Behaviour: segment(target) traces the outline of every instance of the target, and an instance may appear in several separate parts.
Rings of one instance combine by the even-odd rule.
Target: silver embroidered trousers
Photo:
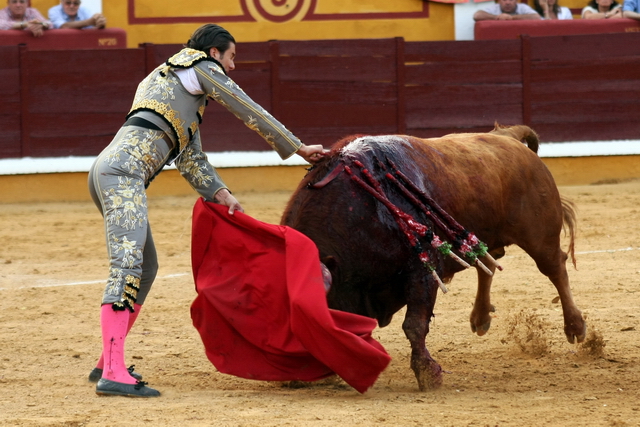
[[[148,219],[147,197],[145,188],[153,177],[168,161],[172,145],[170,139],[164,132],[132,126],[123,126],[111,142],[96,159],[89,173],[88,183],[91,197],[103,216],[107,248],[110,264],[107,282],[103,297],[102,304],[112,304],[115,310],[133,309],[133,303],[143,304],[156,276],[158,268],[157,255]]]

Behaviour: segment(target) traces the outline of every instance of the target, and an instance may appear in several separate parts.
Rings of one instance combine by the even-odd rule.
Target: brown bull
[[[496,265],[491,259],[503,257],[505,246],[516,244],[533,258],[540,272],[548,277],[557,289],[563,308],[565,334],[571,343],[584,341],[587,326],[572,298],[566,267],[567,255],[560,247],[560,235],[564,225],[569,230],[570,240],[569,251],[573,258],[575,214],[571,203],[560,196],[551,174],[537,155],[538,136],[527,126],[515,126],[510,128],[497,128],[489,133],[448,135],[441,138],[423,139],[402,135],[349,137],[335,144],[327,158],[311,170],[303,180],[286,207],[281,223],[300,231],[312,239],[319,248],[321,259],[330,271],[333,283],[327,296],[330,307],[375,318],[381,327],[388,325],[394,313],[407,305],[403,328],[412,348],[411,364],[421,390],[438,387],[442,382],[440,365],[430,356],[425,344],[441,278],[446,282],[462,269],[464,261],[484,268],[478,268],[478,291],[470,319],[472,331],[483,336],[489,329],[493,307],[490,301],[490,288]],[[482,243],[473,242],[474,233]],[[454,260],[456,254],[465,261]]]

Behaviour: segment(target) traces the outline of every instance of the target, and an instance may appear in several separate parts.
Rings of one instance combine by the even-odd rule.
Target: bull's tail
[[[574,242],[575,244],[576,224],[577,223],[576,216],[576,208],[574,203],[570,200],[562,196],[561,195],[561,200],[563,219],[563,226],[566,234],[567,230],[570,238],[569,248],[568,246],[568,252],[572,260],[575,269],[577,268],[576,264],[575,253],[575,249]]]
[[[489,133],[512,137],[527,145],[527,147],[537,154],[539,146],[539,138],[536,132],[529,127],[524,125],[506,126],[501,125],[496,122],[493,130]]]

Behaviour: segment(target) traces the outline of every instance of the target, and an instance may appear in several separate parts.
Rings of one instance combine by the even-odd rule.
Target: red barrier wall
[[[640,139],[640,33],[614,33],[608,34],[521,38],[508,40],[405,42],[401,39],[244,43],[238,46],[238,60],[231,76],[255,100],[272,113],[307,144],[321,143],[328,146],[343,136],[356,133],[380,134],[401,133],[430,137],[456,132],[483,132],[492,129],[495,121],[507,125],[524,123],[533,127],[546,142]],[[182,47],[178,45],[148,45],[135,49],[32,51],[23,46],[0,46],[0,157],[97,155],[118,130],[128,112],[138,83],[154,68]],[[218,104],[210,101],[201,128],[205,151],[270,150],[266,143]]]
[[[122,29],[116,28],[98,29],[87,29],[83,30],[73,29],[59,29],[47,30],[42,37],[34,37],[29,31],[21,30],[0,30],[0,45],[8,46],[15,45],[24,44],[28,45],[29,50],[50,50],[73,49],[101,49],[118,48],[122,49],[127,47],[126,32]]]
[[[521,35],[526,34],[530,36],[551,36],[592,34],[638,32],[640,31],[640,22],[632,19],[621,19],[585,20],[580,19],[566,20],[528,20],[506,21],[479,21],[475,23],[474,30],[474,36],[475,40],[517,39]]]

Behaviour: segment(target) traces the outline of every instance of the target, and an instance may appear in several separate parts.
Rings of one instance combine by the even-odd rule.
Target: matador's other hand
[[[215,201],[219,203],[228,207],[229,209],[228,214],[233,215],[236,210],[240,212],[244,212],[244,210],[240,204],[234,196],[226,189],[220,189],[214,197]]]

